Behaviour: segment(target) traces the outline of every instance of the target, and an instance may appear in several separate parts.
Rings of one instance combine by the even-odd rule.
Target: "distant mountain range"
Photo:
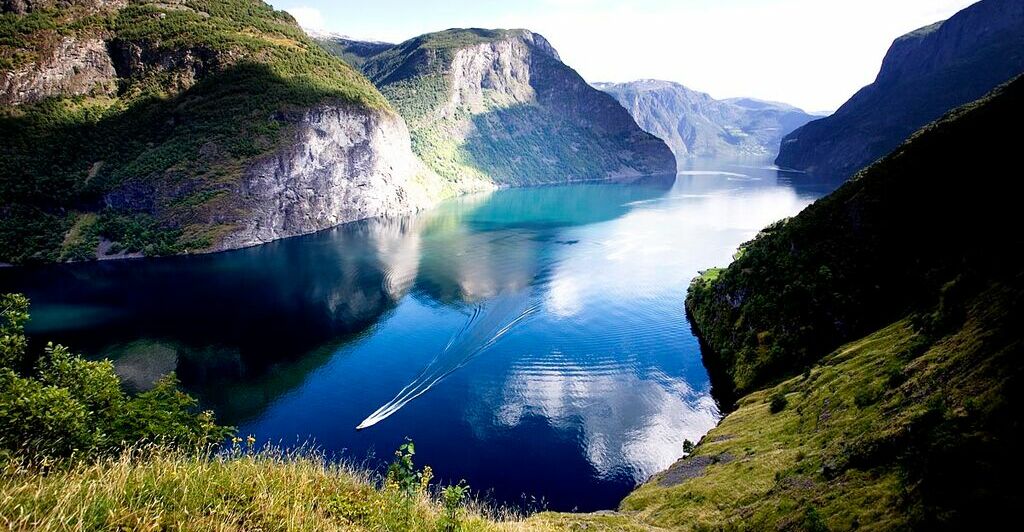
[[[679,160],[690,158],[736,158],[753,157],[770,158],[777,154],[780,141],[788,133],[812,120],[816,117],[788,104],[745,98],[717,100],[705,93],[690,89],[678,83],[656,80],[640,80],[624,83],[594,83],[593,86],[614,96],[632,115],[645,130],[665,140]]]
[[[832,115],[809,123],[785,137],[776,163],[780,166],[805,171],[817,177],[831,179],[848,177],[894,149],[915,131],[953,108],[981,97],[989,91],[1024,71],[1024,3],[1020,0],[983,0],[966,8],[947,20],[918,29],[895,40],[885,57],[876,80],[858,92]]]
[[[595,179],[629,179],[652,174],[676,174],[675,160],[665,142],[638,127],[635,121],[612,97],[589,86],[573,69],[563,63],[553,46],[541,35],[525,30],[473,29],[451,29],[428,34],[391,46],[334,37],[318,40],[325,48],[358,66],[408,122],[416,154],[456,192],[498,185],[522,185]]]

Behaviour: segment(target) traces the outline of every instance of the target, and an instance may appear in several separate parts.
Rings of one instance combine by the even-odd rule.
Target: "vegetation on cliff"
[[[705,354],[709,366],[724,373],[714,384],[723,392],[745,393],[804,370],[840,344],[856,339],[910,314],[941,305],[942,317],[994,278],[1004,278],[1020,270],[1009,254],[1021,243],[1014,206],[1022,185],[1004,174],[1014,163],[1014,139],[1002,133],[1013,126],[1024,109],[1024,80],[1018,79],[986,98],[963,107],[918,132],[906,144],[797,216],[773,225],[744,246],[735,262],[712,279],[697,279],[691,288],[686,305],[710,351]],[[971,176],[984,179],[984,184],[963,185],[962,180]]]
[[[110,241],[106,253],[141,252],[149,255],[206,249],[230,232],[242,209],[237,192],[246,163],[288,141],[295,112],[326,101],[383,109],[389,105],[366,78],[310,40],[290,16],[257,0],[189,0],[165,3],[134,0],[119,8],[85,2],[62,7],[45,7],[25,13],[5,12],[0,17],[0,69],[4,75],[30,75],[33,68],[45,68],[48,60],[61,61],[59,42],[70,42],[71,53],[91,39],[103,41],[115,74],[107,82],[69,94],[31,99],[0,107],[0,143],[6,147],[0,166],[0,262],[15,263],[93,258],[102,239]]]
[[[591,87],[573,70],[562,62],[546,39],[526,30],[474,29],[454,29],[423,35],[362,58],[360,67],[410,125],[414,152],[446,181],[448,193],[500,185],[523,185],[635,175],[674,174],[675,166],[670,152],[661,140],[641,130],[625,110],[610,97]],[[336,40],[326,45],[342,57],[359,51],[357,43]]]
[[[704,354],[718,388],[743,395],[734,411],[696,447],[695,452],[628,497],[621,508],[640,512],[645,523],[685,527],[753,525],[757,528],[850,529],[944,528],[1005,522],[1024,497],[1018,481],[1024,466],[1016,451],[1024,442],[1020,419],[1023,342],[1019,333],[1024,277],[1009,255],[1021,243],[1012,206],[1022,189],[1018,181],[998,177],[1013,160],[1012,143],[1002,133],[1024,114],[1024,79],[1017,79],[981,100],[958,109],[914,135],[902,147],[796,217],[769,228],[748,245],[729,268],[695,279],[686,305],[709,348]],[[962,186],[960,180],[969,175],[991,176],[984,186]]]

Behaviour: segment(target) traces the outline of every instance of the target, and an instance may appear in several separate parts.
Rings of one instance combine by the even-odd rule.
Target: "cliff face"
[[[103,40],[98,38],[78,38],[66,37],[54,43],[53,47],[45,52],[45,59],[27,66],[0,74],[0,105],[12,105],[35,102],[51,97],[66,96],[79,96],[95,94],[113,94],[116,90],[116,75],[114,67]]]
[[[554,48],[541,36],[525,30],[453,30],[417,37],[367,58],[362,68],[410,124],[414,149],[429,167],[445,178],[449,193],[500,185],[521,185],[591,179],[630,178],[644,175],[675,174],[675,164],[670,151],[661,140],[641,130],[627,112],[610,97],[592,88],[574,71],[562,62]]]
[[[391,113],[358,107],[321,106],[304,112],[298,119],[293,141],[281,150],[255,161],[247,168],[239,193],[245,207],[237,230],[219,244],[218,249],[241,247],[312,232],[343,223],[368,218],[401,214],[428,204],[430,199],[412,183],[421,165],[411,152],[408,132],[403,121]]]
[[[833,115],[810,123],[786,136],[776,162],[779,166],[801,170],[826,179],[849,177],[896,147],[916,130],[951,109],[979,98],[996,86],[1024,71],[1024,4],[1016,0],[983,0],[958,13],[946,21],[925,27],[897,39],[887,53],[875,82],[859,91]]]
[[[677,83],[654,80],[642,80],[625,83],[596,83],[595,87],[615,97],[630,113],[642,128],[664,140],[680,161],[687,158],[759,158],[772,157],[777,154],[780,141],[785,135],[815,118],[799,109],[785,104],[748,99],[716,100],[707,94],[689,89]]]
[[[313,43],[287,14],[253,0],[169,2],[84,0],[73,2],[8,2],[4,8],[11,32],[0,49],[0,142],[11,150],[0,163],[0,262],[79,260],[140,253],[148,255],[230,249],[306,233],[365,217],[406,212],[429,204],[437,195],[437,178],[416,161],[404,122],[366,78]]]

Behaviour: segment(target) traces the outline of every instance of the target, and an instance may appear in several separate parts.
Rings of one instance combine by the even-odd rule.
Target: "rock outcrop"
[[[245,213],[236,230],[219,244],[217,249],[227,249],[252,245],[316,231],[343,223],[367,218],[398,215],[423,206],[429,201],[414,183],[420,164],[411,152],[408,132],[403,121],[391,113],[352,106],[322,106],[303,112],[297,120],[293,140],[278,152],[253,162],[246,171],[240,190]]]
[[[31,102],[37,102],[46,98],[61,96],[79,96],[95,94],[113,94],[116,90],[116,73],[105,42],[98,38],[63,37],[42,53],[43,59],[23,67],[0,73],[0,105],[16,105]]]
[[[594,83],[595,87],[615,97],[630,113],[641,127],[665,141],[680,161],[689,158],[708,158],[731,159],[775,157],[782,137],[813,119],[812,115],[790,105],[745,98],[717,100],[705,93],[695,91],[677,83],[657,80],[640,80],[626,83]]]
[[[953,108],[981,97],[996,86],[1024,71],[1024,4],[1018,0],[983,0],[957,13],[946,21],[930,25],[898,38],[888,51],[876,80],[858,92],[831,116],[811,122],[785,137],[776,163],[780,166],[804,171],[824,179],[847,178],[897,147],[915,131]]]

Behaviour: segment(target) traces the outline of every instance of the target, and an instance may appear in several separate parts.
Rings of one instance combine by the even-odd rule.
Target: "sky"
[[[335,32],[362,39],[399,42],[421,34],[454,27],[526,28],[546,36],[566,62],[590,82],[605,81],[618,82],[649,78],[675,81],[720,98],[743,96],[786,102],[814,112],[835,110],[857,90],[874,79],[887,48],[897,36],[950,16],[975,0],[502,0],[269,0],[275,8],[289,11],[306,29]]]

